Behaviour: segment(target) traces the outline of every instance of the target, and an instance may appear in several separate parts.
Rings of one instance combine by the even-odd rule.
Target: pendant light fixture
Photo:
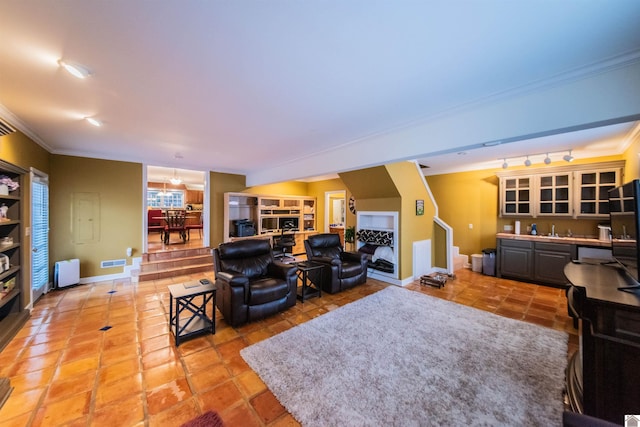
[[[165,177],[165,182],[163,184],[163,190],[157,193],[158,196],[165,196],[169,195],[169,194],[166,189],[166,179]]]
[[[182,182],[181,178],[177,176],[177,173],[175,168],[174,170],[174,175],[170,180],[173,185],[178,185]]]
[[[502,165],[502,168],[505,169],[507,169],[509,165],[508,164],[506,160],[506,159],[505,157],[504,162]]]
[[[530,165],[532,164],[530,158],[529,160],[529,156],[528,155],[525,161],[524,164],[526,167],[532,166]]]
[[[544,158],[544,163],[547,165],[551,163],[551,160],[549,156],[549,153],[547,153],[545,159]]]

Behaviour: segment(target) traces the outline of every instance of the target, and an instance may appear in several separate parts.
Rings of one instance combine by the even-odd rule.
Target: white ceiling
[[[119,0],[1,0],[0,27],[0,116],[55,153],[131,161],[184,170],[210,170],[247,174],[255,184],[282,178],[297,179],[411,158],[430,166],[427,173],[439,173],[467,168],[478,162],[500,166],[498,159],[574,148],[576,157],[620,153],[627,145],[635,123],[534,140],[518,141],[517,134],[507,135],[502,145],[477,149],[477,141],[454,140],[427,142],[399,153],[396,149],[405,143],[400,137],[393,148],[372,144],[355,156],[347,150],[376,135],[386,135],[463,108],[564,81],[597,74],[601,68],[638,62],[640,55],[640,2],[636,0],[522,0],[518,1],[490,0],[327,0],[141,1]],[[60,58],[85,64],[94,74],[85,80],[75,79],[57,66]],[[105,124],[97,129],[81,119],[93,115]],[[636,116],[610,119],[612,124],[639,119],[640,110]],[[329,151],[336,161],[319,161]]]

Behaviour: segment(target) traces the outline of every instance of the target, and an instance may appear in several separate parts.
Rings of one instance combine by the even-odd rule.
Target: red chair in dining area
[[[148,223],[147,221],[148,228],[148,233],[155,232],[159,232],[161,241],[165,240],[164,239],[164,234],[165,226],[164,221],[163,214],[161,209],[148,209]]]

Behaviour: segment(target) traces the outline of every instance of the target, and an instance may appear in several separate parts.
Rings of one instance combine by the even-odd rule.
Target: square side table
[[[322,278],[324,265],[317,263],[306,261],[302,262],[295,263],[298,269],[297,274],[302,284],[300,291],[296,297],[304,303],[305,300],[316,296],[321,297],[322,289]],[[309,277],[309,273],[317,274],[317,284],[312,283]]]
[[[170,298],[170,328],[174,334],[176,345],[177,346],[186,339],[195,335],[207,332],[215,335],[215,316],[216,288],[213,283],[203,285],[198,282],[186,282],[169,286]],[[181,314],[186,311],[191,316],[181,318]],[[208,310],[209,303],[211,303],[211,309]]]

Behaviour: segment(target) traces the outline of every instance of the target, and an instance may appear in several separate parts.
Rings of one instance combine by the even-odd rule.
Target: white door
[[[32,195],[31,206],[31,245],[32,249],[31,272],[31,296],[32,306],[47,290],[47,285],[49,281],[49,205],[48,176],[32,168],[31,173],[31,190]]]

